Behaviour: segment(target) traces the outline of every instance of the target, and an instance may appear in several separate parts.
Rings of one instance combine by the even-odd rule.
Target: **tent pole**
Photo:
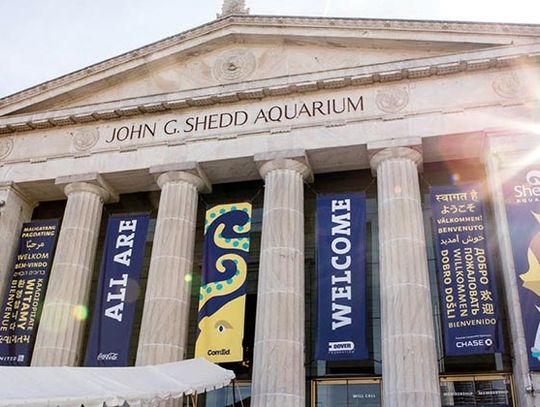
[[[241,387],[237,386],[238,393],[241,406],[242,407],[244,407],[243,399],[241,393],[240,388]]]

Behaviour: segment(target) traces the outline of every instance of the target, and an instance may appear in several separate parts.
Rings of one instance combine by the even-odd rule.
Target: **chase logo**
[[[488,347],[493,345],[493,343],[492,339],[474,339],[476,340],[472,340],[460,341],[456,342],[456,347],[459,348],[480,347]]]
[[[328,345],[328,349],[329,353],[346,353],[353,352],[355,348],[355,346],[354,342],[350,341],[343,341],[341,342],[329,342]]]

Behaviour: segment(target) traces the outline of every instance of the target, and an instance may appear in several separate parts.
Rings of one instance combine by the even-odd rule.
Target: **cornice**
[[[465,33],[536,36],[540,36],[540,25],[524,24],[485,23],[426,20],[400,20],[345,18],[311,17],[271,16],[245,15],[231,15],[208,23],[109,59],[27,89],[0,99],[0,108],[60,87],[131,61],[143,58],[151,54],[224,28],[229,26],[242,25],[294,27],[367,29],[386,30],[430,31],[452,33]]]
[[[301,94],[321,90],[366,86],[379,83],[384,83],[458,74],[465,72],[510,68],[515,66],[540,65],[540,44],[509,47],[516,53],[503,52],[487,55],[481,51],[395,63],[318,73],[315,80],[313,74],[304,74],[293,77],[256,81],[248,88],[244,84],[230,85],[225,92],[221,87],[221,93],[216,93],[213,87],[190,93],[183,92],[138,98],[134,100],[126,100],[55,111],[16,116],[0,117],[0,134],[6,134],[74,125],[137,116],[159,112],[176,111],[196,107],[232,103],[244,100],[261,100],[267,97]],[[267,86],[256,86],[266,82]]]
[[[540,35],[540,25],[530,24],[496,23],[451,21],[429,20],[408,20],[357,18],[310,17],[298,16],[299,17],[283,16],[235,16],[234,18],[241,23],[250,22],[262,25],[287,25],[317,27],[336,27],[362,29],[393,30],[426,31],[463,33],[493,34],[510,35],[529,35],[536,36]]]

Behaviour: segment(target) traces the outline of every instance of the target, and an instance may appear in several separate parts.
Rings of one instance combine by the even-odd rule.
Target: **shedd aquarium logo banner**
[[[525,334],[529,357],[530,371],[540,371],[540,167],[526,169],[515,174],[510,174],[503,186],[509,230],[512,244],[512,249],[520,299]]]

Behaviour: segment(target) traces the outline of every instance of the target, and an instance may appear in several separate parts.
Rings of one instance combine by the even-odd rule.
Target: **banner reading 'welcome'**
[[[318,196],[317,201],[317,258],[318,292],[318,337],[316,351],[316,360],[332,360],[363,359],[368,358],[366,301],[365,238],[365,195],[361,193]]]

